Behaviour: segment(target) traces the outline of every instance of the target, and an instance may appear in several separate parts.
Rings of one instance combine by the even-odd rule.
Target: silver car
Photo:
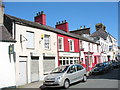
[[[81,80],[85,82],[86,80],[87,82],[87,77],[86,70],[82,65],[78,64],[73,64],[75,65],[60,66],[56,68],[53,70],[52,71],[52,72],[47,75],[44,79],[43,85],[47,87],[60,87],[69,88],[70,84],[77,82]]]

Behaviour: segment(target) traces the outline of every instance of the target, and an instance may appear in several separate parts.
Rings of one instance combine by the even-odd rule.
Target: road
[[[112,88],[110,89],[114,88],[118,88],[118,85],[120,88],[120,67],[119,69],[115,69],[107,73],[100,75],[89,76],[87,80],[87,82],[78,82],[74,84],[73,84],[69,87],[70,88],[66,90],[72,90],[70,89],[74,90],[76,88],[77,90],[77,88],[81,89],[86,88]],[[64,90],[59,88],[54,88],[54,90],[59,90],[57,89],[62,90]],[[53,88],[51,89],[53,90]]]
[[[70,88],[118,88],[118,84],[119,84],[118,80],[120,77],[120,72],[119,74],[120,70],[119,72],[120,69],[115,69],[107,73],[101,75],[97,75],[91,76],[88,78],[87,82],[83,83],[85,82],[80,82],[71,86]]]

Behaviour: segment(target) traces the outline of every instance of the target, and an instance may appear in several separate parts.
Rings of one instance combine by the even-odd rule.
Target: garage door
[[[44,57],[43,63],[43,67],[44,73],[45,74],[49,72],[55,68],[55,57]]]
[[[31,80],[32,82],[39,81],[39,57],[31,57]]]
[[[26,60],[27,62],[27,57],[19,57],[19,78],[18,85],[23,85],[27,83],[27,65]]]

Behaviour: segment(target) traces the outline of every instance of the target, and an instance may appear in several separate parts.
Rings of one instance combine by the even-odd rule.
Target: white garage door
[[[32,82],[39,81],[39,57],[31,57],[31,80]]]
[[[27,83],[27,65],[26,60],[27,62],[27,57],[19,57],[19,81],[18,85],[23,85]]]

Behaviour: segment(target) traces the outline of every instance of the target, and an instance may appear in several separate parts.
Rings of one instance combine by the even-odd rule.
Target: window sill
[[[36,48],[25,48],[27,49],[34,50]]]
[[[43,49],[49,51],[52,49]]]

